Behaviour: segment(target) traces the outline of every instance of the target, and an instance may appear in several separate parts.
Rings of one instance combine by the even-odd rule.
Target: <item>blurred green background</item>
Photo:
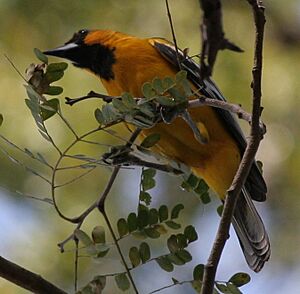
[[[268,202],[258,205],[269,232],[272,244],[272,257],[260,274],[254,274],[248,270],[235,237],[230,239],[224,252],[217,278],[224,281],[237,271],[245,271],[251,274],[252,282],[243,288],[244,293],[296,293],[300,286],[300,203],[299,199],[300,185],[300,140],[299,134],[300,84],[299,80],[300,36],[300,2],[295,0],[283,1],[265,1],[267,20],[264,59],[263,90],[263,119],[267,125],[268,132],[257,157],[264,162],[264,174],[269,187]],[[60,45],[69,39],[74,32],[82,28],[107,28],[121,31],[141,37],[159,36],[171,39],[164,1],[114,0],[65,1],[17,0],[0,0],[0,7],[0,90],[0,111],[4,116],[4,123],[0,130],[2,134],[20,146],[42,154],[52,162],[57,158],[54,150],[39,134],[29,111],[24,104],[25,93],[22,80],[3,55],[7,54],[22,73],[29,64],[37,61],[33,53],[33,48],[48,49]],[[0,255],[42,275],[59,286],[71,292],[73,281],[73,251],[61,254],[56,245],[71,233],[73,226],[59,218],[52,207],[48,204],[28,199],[15,193],[17,191],[41,197],[49,197],[49,186],[29,173],[0,153],[0,241]],[[246,109],[250,109],[250,89],[253,41],[254,36],[252,14],[246,1],[224,1],[224,24],[227,37],[246,51],[242,55],[226,51],[220,53],[215,67],[214,78],[226,97],[231,101],[241,103]],[[192,265],[205,262],[219,219],[215,211],[217,201],[204,207],[195,197],[179,189],[180,179],[160,173],[156,179],[158,184],[153,193],[153,205],[185,203],[184,221],[197,227],[199,241],[191,246],[194,258],[192,263],[184,269],[179,267],[172,275],[178,279],[189,279]],[[64,113],[81,134],[97,125],[92,113],[98,105],[98,101],[90,101],[71,107],[63,105],[63,96],[75,97],[86,94],[91,89],[100,92],[104,90],[96,78],[71,66],[60,83],[65,90],[61,97]],[[189,47],[191,55],[199,53],[200,43],[199,30],[200,12],[197,0],[170,0],[172,13],[179,45],[183,48]],[[86,178],[62,191],[58,199],[63,211],[70,216],[76,215],[91,203],[104,185],[109,175],[109,169],[99,169]],[[123,171],[109,198],[107,209],[113,222],[136,208],[140,169]],[[170,283],[170,276],[162,272],[154,262],[133,272],[139,288],[145,293]],[[79,283],[82,287],[95,275],[106,272],[112,272],[122,267],[116,259],[117,255],[113,253],[102,263],[92,263],[86,258],[80,259]],[[71,139],[71,135],[57,118],[48,121],[49,129],[60,146],[65,146]],[[47,170],[29,160],[1,141],[0,145],[17,158],[34,167],[49,176]],[[27,292],[0,278],[0,292],[10,294]],[[103,148],[82,145],[75,151],[96,156],[103,152]],[[94,225],[104,224],[102,219],[95,211],[83,228],[89,232]],[[188,286],[169,289],[161,293],[194,293]],[[117,143],[115,139],[108,135],[100,134],[94,138],[106,144]],[[152,244],[159,254],[165,252],[158,241]],[[112,284],[104,293],[118,293]]]

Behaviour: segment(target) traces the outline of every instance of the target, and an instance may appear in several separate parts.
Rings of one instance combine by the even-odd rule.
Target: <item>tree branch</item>
[[[5,279],[17,285],[34,293],[39,293],[43,294],[47,293],[56,294],[67,294],[67,293],[54,285],[40,276],[16,264],[11,262],[0,256],[0,276]]]
[[[214,64],[216,60],[219,49],[220,50],[228,49],[237,52],[243,52],[243,50],[233,43],[226,39],[223,29],[222,18],[222,6],[220,0],[199,0],[200,5],[203,12],[203,21],[201,25],[202,39],[202,46],[200,64],[200,76],[203,78],[211,76],[213,69]]]
[[[262,65],[262,57],[265,19],[264,12],[264,8],[261,1],[257,0],[247,0],[252,7],[253,11],[256,33],[255,43],[254,62],[252,71],[253,79],[252,83],[253,95],[252,119],[250,135],[246,148],[239,167],[225,200],[223,212],[216,237],[204,271],[203,284],[201,294],[209,294],[213,293],[214,284],[217,267],[224,247],[229,234],[230,225],[233,216],[236,203],[249,172],[253,162],[261,140],[263,136],[260,130],[261,100],[261,87]]]

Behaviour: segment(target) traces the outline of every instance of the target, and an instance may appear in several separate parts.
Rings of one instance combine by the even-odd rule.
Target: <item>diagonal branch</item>
[[[224,247],[229,234],[230,226],[236,203],[249,172],[253,162],[261,140],[262,136],[260,129],[261,101],[261,87],[262,65],[262,57],[265,19],[264,12],[264,8],[261,1],[251,0],[247,0],[252,7],[253,11],[256,33],[254,58],[254,62],[252,71],[253,79],[252,83],[253,95],[252,99],[253,103],[252,112],[252,121],[250,135],[245,152],[243,156],[238,170],[228,191],[228,194],[225,200],[223,212],[216,237],[204,271],[203,284],[201,294],[209,294],[213,293],[214,284],[217,267]]]
[[[64,291],[43,278],[39,275],[32,272],[0,256],[0,276],[5,279],[17,285],[34,293],[42,294],[46,293],[57,294],[68,294]]]

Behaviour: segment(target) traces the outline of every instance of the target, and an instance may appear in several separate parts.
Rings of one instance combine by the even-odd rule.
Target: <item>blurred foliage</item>
[[[298,80],[300,47],[299,26],[299,2],[295,0],[283,1],[265,1],[267,8],[267,19],[263,82],[263,103],[265,108],[263,118],[267,125],[268,131],[258,156],[264,163],[264,172],[269,188],[268,202],[264,206],[264,217],[270,229],[273,252],[271,261],[260,276],[274,280],[275,275],[280,281],[283,272],[299,272],[299,253],[300,235],[295,233],[299,230],[300,205],[298,199],[300,188],[299,173],[300,157],[299,115],[300,101],[300,84]],[[55,158],[48,145],[37,131],[31,115],[24,102],[25,94],[22,80],[2,54],[7,54],[22,73],[34,59],[32,52],[33,47],[48,49],[61,44],[80,28],[110,28],[143,37],[158,36],[172,39],[163,1],[141,1],[101,0],[79,1],[1,0],[0,5],[1,24],[0,29],[0,63],[1,113],[5,117],[0,132],[19,145],[44,155],[52,162]],[[8,223],[13,230],[10,235],[2,226],[0,231],[3,241],[0,247],[1,254],[48,278],[62,287],[71,289],[73,274],[73,252],[60,254],[56,246],[73,229],[72,225],[63,222],[47,204],[37,202],[1,190],[1,201],[12,207],[16,212]],[[244,49],[246,53],[240,54],[224,51],[219,54],[214,73],[214,78],[225,96],[249,109],[253,38],[253,25],[252,16],[246,1],[224,1],[224,27],[227,37]],[[190,47],[190,55],[199,53],[199,23],[200,13],[197,1],[174,0],[170,1],[178,42],[181,48]],[[65,212],[71,215],[81,212],[87,203],[92,202],[95,196],[92,192],[102,188],[108,176],[107,170],[100,170],[76,185],[66,189],[59,195],[59,201]],[[47,187],[36,178],[12,163],[5,155],[0,154],[0,186],[10,191],[21,191],[47,198]],[[116,219],[132,210],[132,203],[136,203],[139,190],[135,171],[125,171],[121,176],[109,199],[108,214]],[[190,197],[185,209],[190,212],[183,216],[187,223],[194,223],[193,218],[198,219],[203,210],[196,207],[200,205],[195,198],[179,190],[179,182],[161,173],[157,191],[151,195],[159,206],[159,197],[163,197],[165,203],[176,203],[183,197]],[[104,91],[97,79],[71,66],[61,83],[65,91],[61,98],[65,96],[73,97],[87,93],[92,89],[98,92]],[[80,132],[93,128],[97,122],[93,118],[93,110],[99,106],[99,102],[92,101],[73,107],[62,106],[66,115]],[[62,146],[66,145],[71,136],[55,117],[48,121],[49,129],[53,129],[55,138]],[[88,260],[81,260],[80,265],[80,282],[83,286],[88,282],[92,272],[97,274],[97,264],[91,266]],[[75,152],[96,155],[104,150],[82,144]],[[7,282],[0,281],[0,290],[4,293],[25,293]],[[91,231],[95,224],[104,225],[98,214],[93,214],[84,230]],[[94,139],[109,144],[120,143],[114,137],[98,133]],[[245,292],[249,293],[260,278],[255,276]],[[274,283],[274,288],[269,288],[269,293],[279,293],[281,284]],[[295,279],[288,284],[293,285],[300,282]],[[149,281],[149,289],[153,288],[153,281]],[[140,278],[149,271],[140,272]],[[13,156],[21,156],[11,150]],[[202,261],[204,261],[202,250],[200,251]],[[156,247],[158,254],[161,246]],[[214,222],[218,220],[214,215]]]

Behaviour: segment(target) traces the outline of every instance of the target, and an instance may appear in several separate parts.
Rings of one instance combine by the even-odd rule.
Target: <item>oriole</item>
[[[169,42],[163,39],[155,38],[142,39],[118,32],[107,30],[87,30],[83,29],[74,34],[70,41],[55,49],[45,52],[45,54],[61,57],[72,61],[75,66],[88,70],[99,77],[110,96],[119,96],[125,92],[129,92],[136,97],[142,97],[142,85],[156,77],[163,78],[167,76],[175,76],[179,69],[174,46]],[[246,146],[246,140],[239,126],[231,113],[224,110],[206,106],[188,110],[197,126],[207,135],[207,144],[201,144],[196,140],[193,132],[181,117],[175,119],[171,124],[159,123],[152,128],[143,130],[144,136],[153,133],[159,133],[161,138],[156,151],[189,166],[195,175],[204,179],[210,187],[223,199],[234,177]],[[266,197],[267,187],[257,165],[254,163],[238,201],[234,215],[233,224],[247,262],[250,268],[256,272],[260,271],[270,255],[270,245],[268,236],[263,223],[252,201],[264,201]],[[204,79],[203,85],[199,85],[199,66],[192,60],[179,51],[182,59],[181,66],[188,74],[188,78],[193,86],[200,90],[205,95],[215,99],[226,100],[210,79]]]

